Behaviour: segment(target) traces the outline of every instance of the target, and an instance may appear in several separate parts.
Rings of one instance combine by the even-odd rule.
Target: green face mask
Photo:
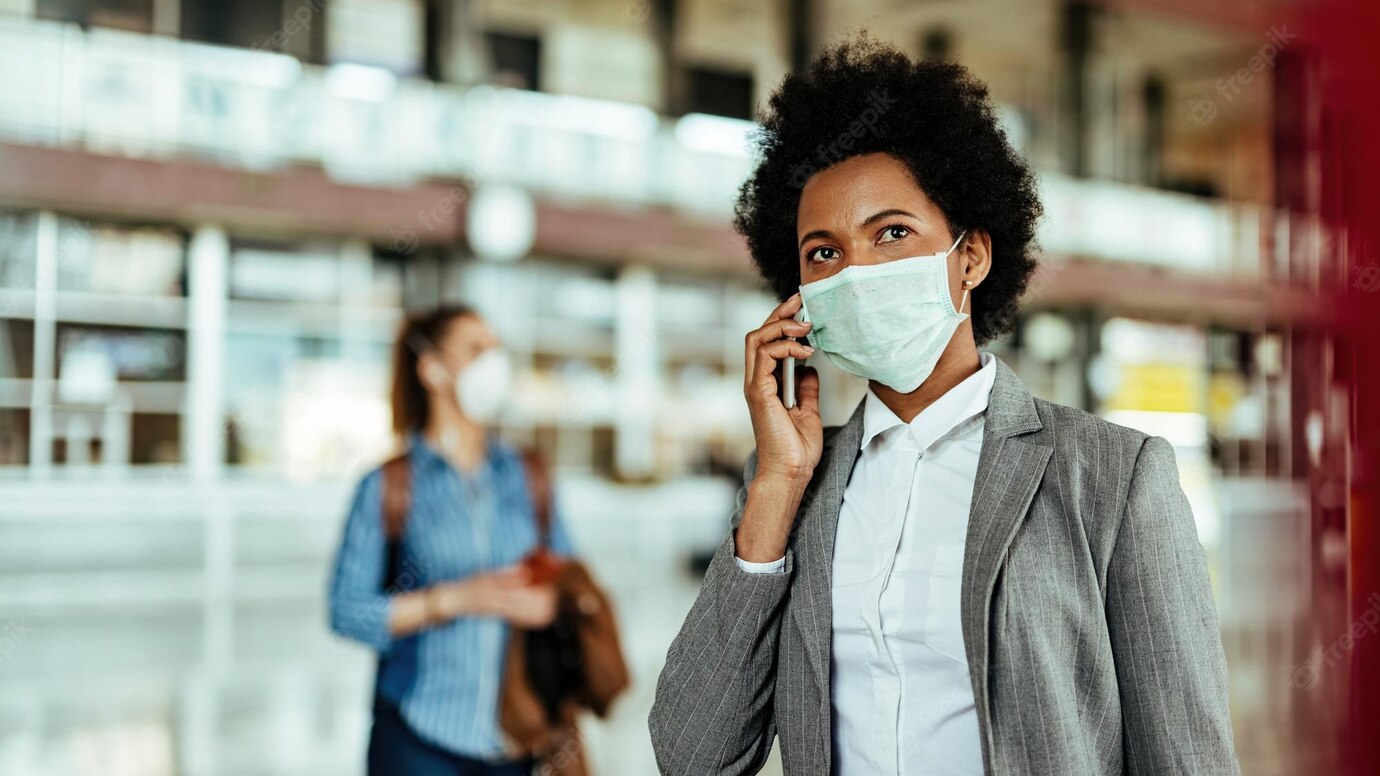
[[[902,393],[912,392],[928,378],[953,334],[967,315],[954,307],[947,282],[947,257],[964,238],[965,231],[947,251],[874,265],[850,266],[830,277],[800,286],[803,319],[814,322],[808,337],[810,344],[824,353],[838,367],[854,375],[876,381]],[[965,289],[961,307],[966,305],[967,293]]]

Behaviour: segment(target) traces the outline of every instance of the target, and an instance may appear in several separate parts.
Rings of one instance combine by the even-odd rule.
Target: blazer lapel
[[[804,634],[805,651],[826,705],[829,699],[829,670],[832,612],[831,573],[834,541],[843,496],[859,451],[865,402],[860,402],[848,422],[826,439],[820,463],[804,496],[795,527],[796,536],[793,546],[796,580],[792,593],[793,600],[790,610]]]
[[[1008,549],[1031,504],[1054,447],[1037,433],[1044,428],[1030,393],[1013,371],[998,359],[997,372],[989,402],[966,536],[961,599],[962,628],[983,738],[984,756],[990,756],[991,731],[987,688],[991,597]]]

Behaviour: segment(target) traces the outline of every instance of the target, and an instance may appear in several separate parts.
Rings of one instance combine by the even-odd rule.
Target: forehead
[[[443,338],[444,342],[448,344],[462,344],[480,340],[485,340],[491,337],[491,333],[487,325],[481,318],[475,315],[463,315],[452,320],[446,329]]]
[[[880,152],[852,157],[815,174],[806,183],[802,190],[797,212],[798,233],[842,223],[850,226],[883,209],[901,207],[922,216],[937,210],[917,184],[906,165],[895,157]]]

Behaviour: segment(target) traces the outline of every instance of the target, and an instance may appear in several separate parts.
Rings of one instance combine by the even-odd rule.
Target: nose
[[[844,262],[845,266],[867,266],[885,263],[892,258],[881,246],[877,244],[867,235],[852,238],[845,248]]]

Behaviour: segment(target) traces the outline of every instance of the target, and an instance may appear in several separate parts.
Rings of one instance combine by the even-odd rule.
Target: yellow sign
[[[1105,411],[1119,410],[1188,413],[1205,413],[1206,395],[1202,366],[1170,363],[1119,364],[1117,388],[1107,401]]]

